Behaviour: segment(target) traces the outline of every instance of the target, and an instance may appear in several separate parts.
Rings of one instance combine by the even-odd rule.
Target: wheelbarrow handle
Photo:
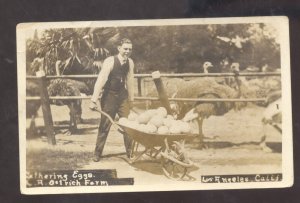
[[[116,127],[116,128],[119,132],[124,133],[124,130],[114,121],[110,115],[103,111],[97,108],[91,110],[99,112],[102,116],[103,115],[107,117],[114,127]]]

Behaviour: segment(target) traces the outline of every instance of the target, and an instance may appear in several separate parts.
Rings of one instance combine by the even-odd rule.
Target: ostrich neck
[[[241,84],[241,80],[237,77],[239,76],[236,76],[234,77],[237,84],[237,98],[240,98],[241,96],[241,86],[240,88]]]

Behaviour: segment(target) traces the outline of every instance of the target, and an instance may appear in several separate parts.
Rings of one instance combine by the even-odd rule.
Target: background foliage
[[[125,27],[96,28],[58,29],[49,29],[41,31],[35,31],[34,36],[27,40],[27,71],[30,75],[30,63],[37,57],[45,57],[47,69],[47,74],[55,74],[55,64],[58,59],[67,65],[71,58],[77,56],[81,64],[84,69],[94,69],[93,73],[97,72],[97,67],[101,69],[101,63],[94,63],[103,61],[106,57],[117,53],[116,47],[119,40],[124,37],[130,38],[133,42],[134,49],[132,57],[136,65],[136,71],[140,73],[149,73],[156,70],[163,72],[175,73],[186,72],[201,72],[202,64],[206,61],[211,61],[215,67],[215,71],[219,71],[222,67],[222,60],[227,59],[230,63],[239,61],[241,70],[250,66],[254,66],[260,68],[266,64],[272,69],[280,68],[280,47],[277,41],[277,30],[269,24],[220,24],[216,25],[189,25],[167,26]]]

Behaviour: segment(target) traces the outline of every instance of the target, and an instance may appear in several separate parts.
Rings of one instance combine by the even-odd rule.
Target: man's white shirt
[[[101,97],[103,92],[103,89],[106,83],[110,73],[112,70],[114,66],[114,56],[109,56],[111,57],[106,58],[103,63],[102,68],[99,74],[96,82],[94,87],[94,91],[91,99],[94,103],[95,102],[97,101],[99,96]],[[134,98],[134,64],[132,59],[128,57],[129,66],[129,70],[127,75],[126,82],[125,86],[128,91],[128,100],[133,102]],[[124,58],[119,54],[117,56],[122,66],[126,61],[126,59]]]

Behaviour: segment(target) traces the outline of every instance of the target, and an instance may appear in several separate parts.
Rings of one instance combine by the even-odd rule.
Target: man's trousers
[[[105,91],[103,94],[101,101],[101,109],[109,115],[110,115],[112,119],[114,119],[117,113],[120,117],[128,117],[130,110],[129,103],[127,97],[127,92],[122,91],[122,92]],[[104,147],[110,128],[112,124],[108,118],[105,115],[101,115],[101,119],[98,131],[98,133],[95,150],[94,154],[98,157],[101,157]],[[132,141],[132,139],[125,134],[123,136],[124,140],[124,143],[127,155],[129,158]]]

